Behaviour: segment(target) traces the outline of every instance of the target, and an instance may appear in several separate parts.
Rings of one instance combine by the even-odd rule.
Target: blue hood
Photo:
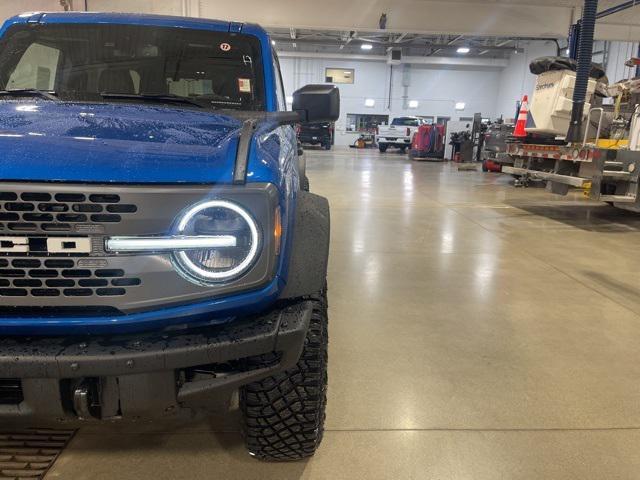
[[[144,105],[118,104],[80,104],[34,100],[24,101],[5,101],[0,101],[0,180],[12,180],[117,183],[231,183],[241,123],[231,117],[196,110]]]

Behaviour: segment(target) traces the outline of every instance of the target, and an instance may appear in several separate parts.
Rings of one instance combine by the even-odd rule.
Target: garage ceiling
[[[270,33],[277,45],[279,52],[363,54],[362,45],[370,45],[371,49],[365,52],[369,55],[387,55],[390,49],[400,49],[405,56],[428,57],[432,56],[445,57],[475,57],[501,59],[508,58],[513,52],[522,52],[522,43],[528,39],[521,37],[486,37],[455,35],[433,35],[398,33],[385,33],[378,31],[345,31],[271,28]],[[469,48],[469,52],[463,55],[456,51],[461,47]]]
[[[380,18],[383,13],[387,15],[386,30],[391,33],[400,33],[430,35],[457,34],[488,37],[566,38],[570,25],[580,17],[581,0],[447,0],[323,0],[321,6],[316,1],[300,0],[293,2],[289,0],[245,0],[226,5],[224,10],[227,17],[254,21],[273,29],[284,29],[292,27],[297,29],[372,32],[378,31]],[[640,5],[629,10],[607,17],[600,21],[596,35],[598,39],[635,41],[640,35]],[[218,2],[207,2],[199,1],[198,6],[201,16],[215,16],[221,11]],[[622,3],[622,0],[600,0],[600,10]]]

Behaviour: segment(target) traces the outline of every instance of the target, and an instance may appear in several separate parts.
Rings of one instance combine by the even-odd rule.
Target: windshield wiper
[[[160,103],[179,103],[192,105],[200,108],[204,108],[202,105],[188,98],[172,94],[126,94],[102,92],[100,95],[106,99],[125,99],[149,101]]]
[[[13,89],[9,90],[0,90],[0,96],[10,96],[14,97],[27,96],[33,96],[42,98],[53,101],[60,101],[60,99],[55,96],[57,92],[51,91],[47,91],[36,89]]]

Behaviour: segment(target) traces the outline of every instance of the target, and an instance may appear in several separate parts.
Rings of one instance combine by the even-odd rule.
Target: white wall
[[[16,1],[4,0],[0,0],[0,22],[4,22],[8,18],[21,13],[36,11],[62,11],[63,9],[60,4],[59,0],[20,0]]]
[[[448,68],[437,68],[421,65],[411,65],[407,100],[416,100],[420,103],[417,109],[404,109],[403,66],[394,66],[392,79],[393,87],[389,96],[389,87],[391,67],[382,61],[355,61],[315,58],[311,59],[293,58],[280,58],[286,92],[289,96],[294,90],[308,83],[324,83],[325,68],[355,68],[355,84],[339,85],[341,96],[341,117],[336,124],[336,143],[343,145],[351,144],[357,138],[358,134],[346,132],[346,114],[386,114],[391,118],[402,115],[448,116],[454,119],[471,116],[478,111],[486,117],[495,117],[500,70],[492,69]],[[466,102],[465,112],[457,112],[454,107],[456,102]],[[369,97],[377,102],[373,108],[367,108],[364,104]]]
[[[88,11],[109,11],[122,12],[145,13],[169,15],[179,15],[200,16],[198,11],[188,11],[192,2],[184,2],[181,0],[87,0]],[[74,10],[84,10],[84,0],[75,0],[74,5]],[[219,14],[221,18],[225,15]]]
[[[496,116],[502,115],[505,120],[513,119],[516,111],[516,102],[521,99],[525,93],[531,97],[535,83],[535,76],[530,73],[529,66],[530,62],[538,57],[547,56],[555,56],[557,52],[556,44],[553,42],[537,41],[533,41],[523,44],[519,44],[519,48],[524,48],[524,53],[512,53],[508,67],[503,70],[500,76],[499,83],[499,95],[496,107]]]

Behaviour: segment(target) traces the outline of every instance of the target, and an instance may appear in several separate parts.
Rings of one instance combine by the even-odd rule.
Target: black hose
[[[576,80],[573,98],[573,105],[569,129],[567,136],[567,142],[579,142],[581,135],[584,108],[587,90],[592,64],[593,41],[598,3],[598,0],[585,0],[584,3],[578,51]]]
[[[616,6],[607,9],[597,14],[596,17],[598,19],[611,15],[636,6],[640,6],[640,3],[638,3],[638,0],[630,0]]]

